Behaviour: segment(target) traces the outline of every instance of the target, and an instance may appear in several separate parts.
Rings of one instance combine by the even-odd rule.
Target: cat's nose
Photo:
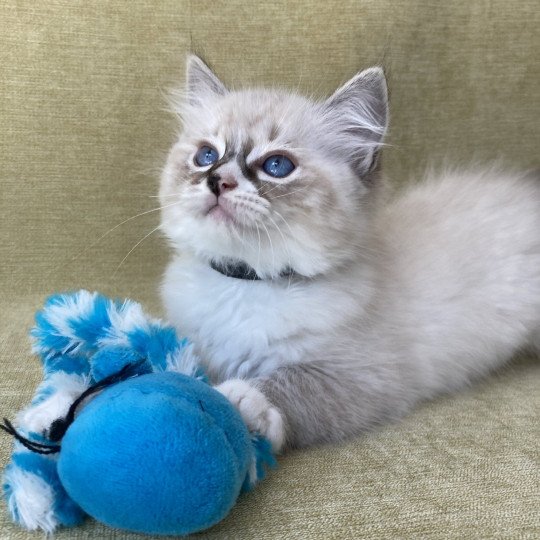
[[[231,177],[222,177],[218,173],[214,173],[209,176],[207,182],[209,188],[211,192],[218,196],[226,191],[230,191],[236,188],[239,184]]]

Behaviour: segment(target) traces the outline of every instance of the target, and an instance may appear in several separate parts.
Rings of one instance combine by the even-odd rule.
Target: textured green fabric
[[[0,363],[0,414],[11,417],[30,397],[40,376],[38,362],[30,357],[26,333],[45,295],[56,290],[85,287],[139,300],[159,315],[156,289],[166,261],[165,243],[154,233],[127,255],[158,223],[155,195],[158,173],[176,126],[165,110],[164,92],[183,78],[183,56],[190,48],[203,53],[227,83],[279,84],[322,96],[359,69],[378,62],[386,65],[391,91],[392,126],[383,160],[393,182],[409,182],[422,173],[429,160],[465,163],[501,157],[512,167],[538,166],[540,12],[537,1],[479,0],[370,0],[276,2],[137,0],[123,2],[71,0],[25,1],[4,0],[0,5]],[[425,405],[399,425],[389,426],[349,444],[296,453],[281,459],[280,469],[241,502],[226,521],[208,534],[208,538],[445,538],[540,537],[539,456],[540,371],[538,362],[525,360],[468,392]],[[84,527],[60,532],[56,538],[127,538],[131,536],[88,522]],[[3,504],[0,508],[0,538],[17,539],[36,537],[11,525]],[[7,460],[12,442],[0,437],[0,465]],[[118,224],[141,212],[149,212],[113,229]]]

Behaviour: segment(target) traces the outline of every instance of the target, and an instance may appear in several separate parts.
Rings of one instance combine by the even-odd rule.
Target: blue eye
[[[202,146],[197,152],[195,156],[195,162],[197,166],[204,167],[210,165],[214,163],[218,160],[218,152],[213,148],[209,146]]]
[[[263,170],[270,176],[278,178],[282,178],[288,176],[295,168],[295,166],[290,159],[283,155],[274,155],[267,158],[264,162],[262,166]]]

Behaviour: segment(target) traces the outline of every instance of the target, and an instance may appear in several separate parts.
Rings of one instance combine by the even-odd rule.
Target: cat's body
[[[317,143],[317,123],[301,136],[302,146],[288,133],[281,144],[298,169],[295,188],[255,177],[247,156],[257,149],[262,131],[269,140],[277,124],[270,119],[285,114],[266,94],[230,96],[204,65],[192,59],[191,79],[209,107],[196,100],[191,104],[184,132],[171,154],[162,181],[163,227],[177,249],[164,278],[162,297],[170,320],[195,343],[197,351],[219,387],[239,408],[248,424],[266,433],[277,448],[341,440],[407,412],[417,401],[460,388],[505,362],[520,348],[540,345],[540,180],[532,176],[498,173],[495,169],[471,173],[448,173],[420,182],[387,200],[378,177],[375,150],[381,139],[375,120],[386,120],[385,86],[378,118],[371,116],[355,134],[368,143],[352,162],[334,152],[331,142],[320,141],[320,152],[335,163],[311,163],[303,167],[301,153]],[[225,199],[225,215],[211,216],[216,201],[207,204],[212,182],[185,163],[210,137],[223,159],[212,167],[229,183],[210,196]],[[262,280],[235,279],[213,269],[208,261],[219,259],[247,262]],[[331,97],[333,110],[342,106],[351,83]],[[368,100],[377,95],[371,71],[361,84],[371,86],[361,99]],[[262,118],[243,114],[259,102]],[[245,206],[254,208],[255,216],[240,214]],[[371,103],[361,111],[377,111],[377,103]],[[318,183],[306,181],[315,169]],[[193,123],[198,113],[205,121]],[[235,207],[226,199],[238,198]],[[218,138],[226,140],[220,151]],[[332,169],[338,177],[333,186]],[[235,222],[234,211],[243,217]],[[316,108],[307,114],[320,114]]]

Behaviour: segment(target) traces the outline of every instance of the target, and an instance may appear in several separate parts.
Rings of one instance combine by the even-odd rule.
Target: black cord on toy
[[[140,375],[139,369],[146,360],[144,358],[136,362],[127,364],[120,370],[104,378],[84,391],[71,405],[65,417],[54,420],[47,432],[47,438],[54,442],[60,441],[73,421],[78,407],[84,399],[108,386],[118,383],[132,377]],[[3,418],[3,424],[0,424],[0,429],[11,435],[26,448],[33,452],[41,454],[51,454],[60,452],[61,446],[57,444],[44,444],[33,441],[21,435],[7,418]]]
[[[41,454],[51,454],[56,453],[60,451],[60,445],[54,445],[42,444],[31,440],[24,437],[19,433],[17,431],[8,419],[4,417],[3,420],[4,424],[0,424],[0,428],[12,436],[25,447],[33,452]]]

